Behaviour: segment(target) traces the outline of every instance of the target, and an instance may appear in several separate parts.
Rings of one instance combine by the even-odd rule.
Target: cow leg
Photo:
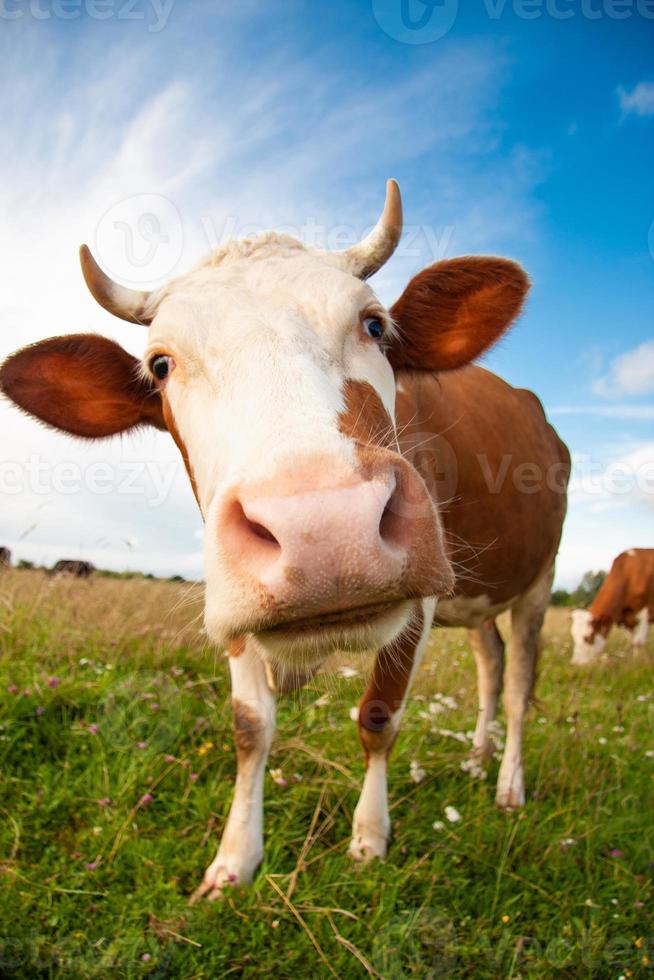
[[[435,609],[435,600],[427,599],[417,604],[412,620],[399,638],[378,652],[370,682],[360,703],[358,720],[359,732],[366,759],[366,770],[361,795],[354,812],[352,835],[349,852],[355,860],[367,860],[385,857],[390,831],[390,819],[388,811],[387,776],[388,758],[400,726],[411,681],[420,663],[429,635]]]
[[[232,701],[237,759],[237,773],[234,795],[229,815],[216,857],[207,870],[202,884],[195,893],[192,900],[205,896],[211,900],[220,897],[224,885],[249,883],[263,856],[263,787],[266,763],[275,728],[275,697],[269,685],[265,664],[253,648],[253,642],[249,640],[231,647],[229,660],[232,685]]]
[[[645,644],[648,635],[649,621],[648,608],[644,607],[636,616],[636,623],[632,631],[632,635],[631,640],[632,648],[637,649]]]
[[[507,728],[506,744],[499,772],[496,796],[496,802],[500,807],[514,808],[525,804],[525,792],[522,753],[522,740],[524,719],[535,682],[541,627],[550,599],[554,568],[521,597],[512,610],[512,633],[509,645],[504,688],[504,704]]]
[[[468,634],[475,658],[477,669],[479,708],[476,728],[473,743],[474,756],[482,759],[493,751],[489,743],[488,726],[495,720],[499,698],[502,688],[504,661],[504,643],[494,620],[488,620],[482,627],[469,630]]]

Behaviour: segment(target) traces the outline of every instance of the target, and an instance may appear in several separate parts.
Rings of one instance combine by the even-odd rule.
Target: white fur
[[[631,642],[633,647],[641,646],[645,644],[647,638],[649,627],[649,617],[647,608],[643,608],[637,615],[637,623],[633,630]]]
[[[233,801],[217,855],[205,873],[203,882],[196,892],[193,898],[206,897],[212,900],[220,897],[225,886],[249,883],[263,856],[263,786],[267,759],[275,727],[275,698],[269,686],[265,665],[249,640],[246,650],[240,656],[230,658],[233,699],[245,706],[258,721],[256,747],[243,761],[239,761]]]
[[[598,633],[591,641],[591,629],[592,615],[588,609],[577,609],[572,611],[571,626],[571,633],[574,645],[572,663],[576,665],[587,665],[599,656],[606,644],[606,638]]]
[[[338,431],[338,415],[344,408],[343,389],[346,379],[364,380],[373,386],[393,419],[394,385],[393,370],[377,346],[361,332],[361,314],[373,311],[393,327],[370,287],[330,262],[328,258],[282,236],[265,235],[249,243],[232,243],[189,275],[168,285],[152,302],[155,308],[145,363],[156,353],[169,353],[177,363],[165,386],[177,428],[188,452],[205,521],[206,625],[210,638],[220,646],[241,626],[256,618],[260,599],[235,576],[216,529],[221,506],[240,486],[268,482],[320,453],[349,471],[357,465],[353,442]],[[371,639],[379,646],[390,638],[385,632]]]

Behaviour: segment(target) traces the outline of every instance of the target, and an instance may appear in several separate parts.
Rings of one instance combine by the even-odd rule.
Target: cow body
[[[569,458],[532,394],[512,388],[471,362],[500,336],[520,312],[529,281],[517,263],[495,257],[467,257],[439,262],[418,274],[388,311],[365,281],[388,259],[400,237],[401,207],[397,185],[389,181],[385,211],[370,235],[344,253],[326,253],[272,232],[219,248],[192,272],[147,295],[109,281],[83,246],[82,265],[87,284],[102,306],[124,319],[149,326],[146,354],[139,362],[115,343],[90,334],[51,338],[15,354],[0,370],[0,387],[21,408],[58,429],[86,438],[105,437],[147,424],[168,431],[178,446],[205,522],[206,629],[210,639],[229,650],[237,763],[235,795],[219,849],[196,895],[217,898],[226,885],[249,881],[262,857],[263,780],[274,729],[276,693],[302,685],[335,650],[379,651],[359,712],[359,730],[366,758],[364,786],[354,816],[350,853],[358,860],[384,856],[388,841],[387,762],[433,621],[468,626],[478,666],[480,705],[474,752],[483,756],[502,683],[504,647],[494,617],[509,608],[513,619],[505,686],[507,741],[498,782],[497,803],[515,807],[524,801],[521,743],[523,720],[533,684],[540,631],[563,521]]]
[[[65,574],[80,578],[89,578],[95,570],[94,566],[90,561],[76,560],[58,560],[50,572],[54,575],[61,575]]]
[[[631,632],[633,647],[643,646],[647,636],[649,625],[654,618],[654,549],[637,548],[626,551],[616,557],[607,576],[588,609],[574,611],[571,628],[574,644],[573,664],[587,664],[600,654],[604,648],[609,633],[613,626],[623,626]]]
[[[5,547],[0,547],[0,567],[9,567],[11,564],[11,552],[9,548]]]

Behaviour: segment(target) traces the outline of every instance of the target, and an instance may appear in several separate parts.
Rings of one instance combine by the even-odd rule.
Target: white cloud
[[[654,406],[648,405],[633,405],[618,404],[614,405],[571,405],[553,406],[548,409],[548,414],[562,416],[587,415],[620,420],[636,420],[649,421],[654,420]]]
[[[439,53],[426,68],[389,81],[381,112],[377,79],[313,52],[304,59],[276,48],[255,63],[239,58],[238,29],[211,45],[210,60],[191,56],[170,30],[143,41],[102,31],[74,49],[51,35],[47,45],[26,22],[20,45],[10,29],[0,37],[0,85],[13,93],[4,121],[7,152],[0,160],[3,201],[0,228],[3,274],[0,301],[0,359],[22,345],[56,333],[98,330],[139,356],[146,332],[113,319],[96,305],[84,287],[76,255],[80,242],[96,243],[99,221],[118,202],[142,194],[168,197],[180,222],[182,238],[174,274],[193,264],[225,231],[290,225],[300,230],[311,220],[328,230],[345,223],[362,235],[378,215],[386,176],[419,171],[420,179],[404,186],[408,218],[458,252],[513,249],[516,241],[533,240],[538,217],[530,191],[543,163],[524,148],[501,150],[501,123],[495,108],[505,71],[504,56],[486,44],[453,45]],[[0,466],[0,541],[21,557],[48,561],[67,555],[86,557],[102,566],[200,575],[199,515],[181,467],[164,504],[151,508],[152,480],[142,475],[139,494],[94,492],[85,481],[94,463],[108,463],[115,475],[123,462],[177,466],[177,454],[170,438],[154,433],[88,445],[40,428],[7,405],[0,405],[0,463],[18,467],[25,485],[22,493],[3,491]],[[393,300],[411,274],[434,257],[424,232],[375,281],[383,300]],[[64,461],[75,466],[81,482],[72,494],[55,484],[56,466]],[[133,282],[133,269],[124,251],[110,256],[110,273]],[[30,482],[34,456],[47,463],[50,485],[36,491]],[[120,85],[113,84],[120,64]]]
[[[635,85],[635,87],[629,91],[621,86],[618,89],[618,95],[620,107],[624,117],[631,114],[642,116],[654,115],[654,82],[642,81]]]
[[[608,374],[596,381],[593,387],[597,394],[608,397],[614,397],[642,395],[654,392],[654,339],[644,342],[634,349],[624,352],[613,360],[609,368]]]

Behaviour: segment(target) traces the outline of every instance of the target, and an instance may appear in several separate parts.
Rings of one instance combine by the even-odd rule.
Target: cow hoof
[[[205,873],[202,884],[193,893],[189,901],[191,905],[203,898],[209,901],[215,901],[222,898],[225,890],[234,887],[250,884],[259,861],[249,868],[240,865],[236,862],[217,858],[209,867]]]
[[[524,806],[525,802],[525,795],[524,786],[511,786],[506,790],[498,788],[496,796],[496,803],[498,807],[508,810],[518,809]]]
[[[350,857],[354,860],[361,863],[366,863],[375,859],[383,860],[385,858],[387,849],[387,839],[384,835],[369,831],[357,835],[352,838],[348,850]]]

